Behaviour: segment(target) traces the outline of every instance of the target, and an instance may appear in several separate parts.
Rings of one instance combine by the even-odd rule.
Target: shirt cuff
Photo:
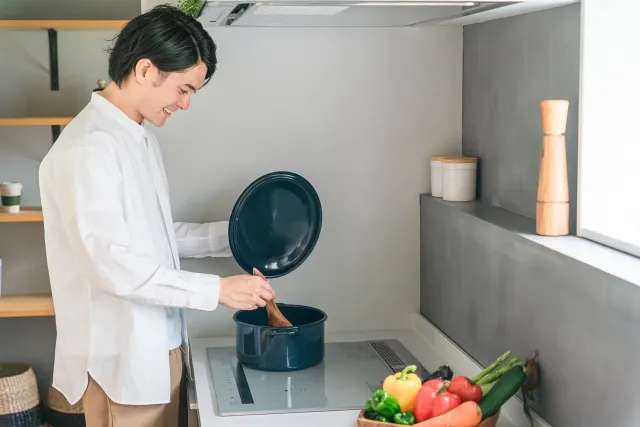
[[[220,293],[220,276],[200,273],[192,273],[194,282],[194,293],[191,299],[189,306],[196,309],[211,311],[215,310],[218,306]]]

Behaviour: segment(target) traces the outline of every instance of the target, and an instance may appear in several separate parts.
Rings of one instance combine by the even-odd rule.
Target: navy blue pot
[[[268,326],[268,317],[265,307],[250,311],[240,311],[235,313],[233,318],[236,323],[236,344],[237,358],[244,366],[258,370],[283,372],[300,370],[312,367],[320,363],[324,358],[324,325],[327,318],[326,313],[318,309],[306,306],[276,303],[278,307],[284,316],[292,323],[293,327],[286,327],[276,328]]]

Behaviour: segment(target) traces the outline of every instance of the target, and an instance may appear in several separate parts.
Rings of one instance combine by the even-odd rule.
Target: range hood
[[[198,19],[207,27],[215,26],[232,27],[398,27],[449,24],[458,25],[472,23],[522,13],[533,10],[539,10],[574,2],[575,0],[402,0],[257,0],[253,1],[233,0],[207,0],[203,6]]]

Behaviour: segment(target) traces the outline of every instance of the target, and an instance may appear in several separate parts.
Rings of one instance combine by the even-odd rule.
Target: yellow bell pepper
[[[418,368],[414,365],[408,365],[402,371],[389,376],[383,381],[383,390],[395,397],[400,405],[402,412],[413,411],[416,397],[418,392],[422,386],[422,380],[415,374],[409,372],[414,372]]]

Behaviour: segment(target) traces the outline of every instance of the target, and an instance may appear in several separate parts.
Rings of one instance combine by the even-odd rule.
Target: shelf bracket
[[[49,51],[50,73],[50,85],[52,91],[59,91],[59,79],[58,56],[57,31],[50,27],[48,30]],[[61,132],[61,125],[51,125],[52,137],[52,145],[55,143]]]
[[[53,125],[51,126],[52,134],[52,145],[55,143],[59,136],[61,132],[61,126],[59,125]]]
[[[49,50],[50,72],[50,82],[52,91],[59,91],[59,81],[58,58],[57,31],[53,28],[48,29]]]

